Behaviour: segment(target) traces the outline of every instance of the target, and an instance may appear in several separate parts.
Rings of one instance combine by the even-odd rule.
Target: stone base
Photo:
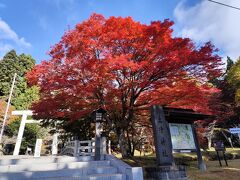
[[[143,168],[144,172],[144,179],[149,180],[187,180],[187,178],[186,171],[184,166],[157,166],[153,167],[147,167]]]

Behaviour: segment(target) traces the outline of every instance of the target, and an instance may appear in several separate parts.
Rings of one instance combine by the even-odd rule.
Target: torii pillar
[[[15,115],[22,116],[22,117],[20,125],[16,142],[13,155],[15,156],[19,155],[20,148],[24,131],[26,122],[27,123],[39,123],[39,121],[35,120],[27,120],[27,117],[33,115],[33,112],[30,110],[22,110],[18,111],[12,111],[12,115]],[[57,155],[58,151],[57,147],[58,145],[58,135],[56,132],[53,136],[52,151],[52,155]]]
[[[32,120],[27,120],[28,115],[29,116],[32,116],[33,114],[31,110],[23,110],[21,111],[12,111],[12,115],[17,115],[22,116],[22,118],[19,129],[17,138],[13,154],[14,156],[19,155],[19,152],[22,140],[24,130],[26,122],[27,123],[38,123],[38,121]]]

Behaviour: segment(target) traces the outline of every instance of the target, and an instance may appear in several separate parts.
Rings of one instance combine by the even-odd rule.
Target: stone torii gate
[[[34,113],[30,110],[22,110],[20,111],[12,111],[12,115],[22,116],[22,117],[20,125],[16,142],[13,155],[19,155],[19,152],[21,144],[24,131],[25,127],[25,124],[28,123],[39,123],[39,121],[33,120],[27,120],[28,115],[29,116],[32,116],[33,114]],[[52,151],[52,155],[56,155],[57,153],[57,143],[58,145],[57,140],[58,142],[57,134],[54,134],[53,136]]]

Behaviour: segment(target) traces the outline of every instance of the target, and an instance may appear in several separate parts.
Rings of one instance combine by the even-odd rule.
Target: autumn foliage
[[[27,76],[28,82],[33,85],[37,84],[40,88],[41,94],[41,99],[32,106],[38,118],[49,119],[62,119],[75,120],[87,115],[93,110],[100,106],[104,107],[108,111],[110,120],[120,140],[124,138],[129,129],[138,118],[153,104],[161,104],[167,106],[191,108],[205,112],[208,111],[207,105],[210,94],[216,90],[210,87],[206,82],[220,74],[219,65],[222,63],[220,57],[216,55],[216,51],[214,47],[211,43],[207,43],[200,47],[196,47],[190,39],[186,38],[173,37],[171,27],[174,23],[166,19],[164,22],[155,21],[148,25],[137,22],[131,18],[113,17],[106,19],[101,15],[93,14],[89,19],[81,23],[77,24],[75,28],[66,32],[58,43],[50,49],[49,54],[52,58],[48,61],[44,61],[33,69]]]
[[[1,124],[4,118],[5,113],[7,105],[7,102],[6,104],[5,99],[0,99],[0,124]],[[8,117],[10,118],[8,119],[7,120],[8,125],[10,123],[16,119],[16,117],[11,116],[12,111],[16,109],[12,106],[11,105],[7,114],[7,118]]]

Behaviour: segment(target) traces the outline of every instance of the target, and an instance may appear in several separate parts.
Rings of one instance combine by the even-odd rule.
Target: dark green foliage
[[[49,120],[44,120],[42,121],[42,125],[45,127],[53,127],[55,130],[52,130],[52,134],[56,132],[57,129],[58,133],[60,133],[61,137],[61,138],[64,142],[66,139],[74,137],[75,139],[82,140],[89,140],[93,138],[94,138],[94,125],[89,117],[87,117],[79,120],[73,121],[71,121],[64,119],[65,120],[61,119],[56,120],[54,119]]]
[[[39,88],[36,86],[28,87],[27,82],[25,78],[26,73],[33,68],[35,64],[35,60],[29,55],[21,54],[22,55],[17,55],[15,50],[12,50],[6,54],[0,62],[0,100],[7,102],[14,74],[17,73],[17,76],[11,101],[11,107],[17,110],[25,110],[30,109],[32,102],[36,101],[39,97]],[[25,149],[28,144],[35,144],[36,138],[42,135],[43,131],[38,124],[26,124],[21,148]],[[17,136],[18,130],[21,122],[19,119],[12,122],[6,126],[5,133],[10,137]],[[2,114],[0,115],[0,122],[2,118]],[[6,103],[1,103],[4,104]],[[4,108],[5,111],[5,107]]]
[[[233,64],[231,68],[228,72],[227,77],[227,82],[232,86],[235,91],[234,94],[235,92],[235,101],[238,106],[240,105],[240,58],[236,61],[237,62]]]
[[[37,138],[42,138],[44,137],[46,133],[46,129],[43,128],[37,124],[26,124],[24,132],[23,139],[21,146],[21,149],[27,149],[25,148],[29,145],[33,145],[34,147]],[[5,134],[11,137],[13,136],[17,136],[19,128],[21,122],[20,120],[16,120],[7,125],[5,132]]]
[[[35,60],[29,55],[22,54],[18,56],[15,51],[16,50],[12,50],[6,54],[0,62],[0,96],[5,96],[9,94],[9,92],[11,85],[12,79],[15,72],[20,77],[24,77],[27,71],[31,70],[32,68],[35,64]],[[21,91],[22,89],[25,85],[20,83],[17,87]],[[22,78],[19,82],[23,82]]]
[[[227,67],[226,72],[231,69],[231,68],[234,64],[234,61],[229,57],[227,57],[227,65],[226,69]]]
[[[31,103],[39,99],[39,88],[37,86],[33,86],[30,88],[26,88],[24,92],[19,94],[17,97],[12,99],[12,103],[18,111],[19,110],[30,109],[31,105]]]
[[[67,133],[68,133],[73,137],[74,137],[79,140],[89,140],[93,138],[94,138],[94,128],[95,127],[91,126],[91,122],[89,118],[87,118],[83,120],[79,120],[68,123],[66,123],[63,127],[66,132]]]
[[[12,50],[6,54],[0,62],[0,98],[8,96],[11,86],[12,80],[15,72],[18,76],[17,77],[13,93],[12,104],[17,110],[21,110],[30,108],[31,103],[36,100],[38,99],[38,88],[34,86],[30,88],[28,86],[25,77],[24,77],[26,73],[32,69],[35,64],[35,60],[29,55],[21,54],[22,55],[17,55],[15,51],[16,50]]]
[[[238,84],[240,84],[240,80],[239,76],[240,70],[240,60],[239,60],[234,63],[234,61],[228,57],[227,58],[227,63],[226,70],[222,77],[216,79],[212,82],[215,86],[221,90],[221,93],[218,94],[217,101],[213,103],[213,109],[219,112],[218,115],[219,120],[220,118],[220,122],[218,126],[223,128],[236,127],[240,123],[239,118],[240,113],[240,108],[238,105],[237,94]]]

